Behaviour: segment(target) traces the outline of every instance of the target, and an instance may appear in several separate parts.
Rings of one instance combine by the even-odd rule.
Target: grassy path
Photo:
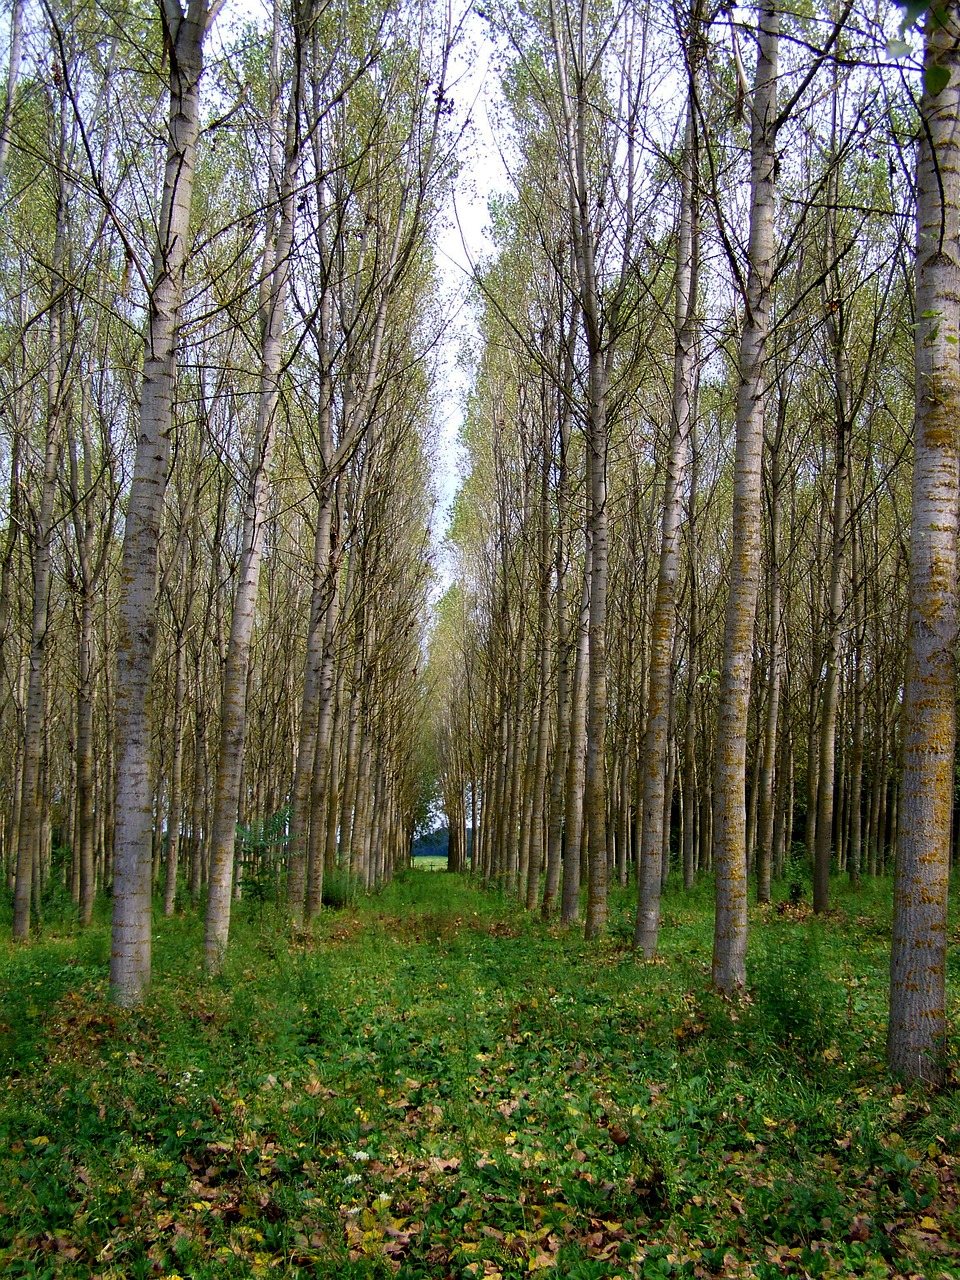
[[[936,1097],[893,1087],[881,1068],[888,925],[884,886],[857,900],[842,897],[834,916],[815,928],[801,908],[757,915],[752,928],[752,1001],[735,1010],[707,993],[711,920],[707,896],[667,895],[662,961],[643,966],[626,946],[631,900],[617,900],[613,937],[598,948],[544,926],[449,874],[409,873],[382,896],[325,917],[314,935],[288,946],[275,920],[242,919],[223,980],[207,984],[199,975],[199,927],[192,921],[157,922],[157,982],[144,1010],[124,1015],[104,1002],[105,928],[0,953],[0,1041],[5,1095],[0,1114],[0,1276],[138,1277],[361,1276],[486,1277],[841,1276],[960,1277],[960,1220],[955,1179],[960,1157],[960,1108],[955,1090]]]

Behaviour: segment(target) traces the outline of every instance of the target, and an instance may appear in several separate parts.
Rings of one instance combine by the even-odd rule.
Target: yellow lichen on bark
[[[916,286],[917,326],[915,330],[916,398],[908,646],[902,717],[903,751],[893,932],[888,1060],[893,1071],[939,1084],[944,1078],[946,909],[954,778],[956,671],[956,622],[958,475],[958,429],[960,425],[960,362],[958,356],[960,277],[960,183],[956,166],[945,159],[956,154],[960,136],[960,4],[954,0],[927,21],[925,65],[947,69],[950,78],[937,95],[924,91],[917,176],[918,191]]]

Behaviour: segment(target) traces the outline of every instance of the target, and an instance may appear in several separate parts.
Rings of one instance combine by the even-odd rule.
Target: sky
[[[466,27],[464,43],[454,56],[452,73],[455,120],[463,129],[458,151],[460,171],[444,214],[444,224],[437,242],[437,261],[448,303],[449,321],[444,337],[441,376],[439,469],[435,478],[439,497],[438,529],[445,529],[460,477],[459,433],[468,376],[458,358],[478,340],[478,331],[467,293],[473,265],[489,255],[494,247],[488,235],[490,196],[509,190],[507,170],[498,147],[492,115],[499,100],[497,73],[492,64],[493,51],[479,19],[471,14]]]

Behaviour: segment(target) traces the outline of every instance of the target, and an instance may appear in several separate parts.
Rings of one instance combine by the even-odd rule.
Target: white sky
[[[510,188],[508,175],[495,140],[492,114],[499,99],[498,79],[492,64],[492,50],[479,19],[470,15],[464,41],[453,61],[452,74],[455,121],[463,130],[458,153],[461,169],[447,208],[437,244],[437,260],[441,274],[449,320],[443,344],[439,415],[440,447],[436,480],[440,505],[436,531],[441,535],[447,524],[451,504],[461,477],[458,435],[462,423],[464,397],[468,387],[468,373],[462,366],[462,356],[474,348],[479,337],[469,299],[469,282],[473,266],[492,252],[493,245],[487,234],[489,198]]]

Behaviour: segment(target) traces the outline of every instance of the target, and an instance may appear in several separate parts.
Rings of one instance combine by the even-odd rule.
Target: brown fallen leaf
[[[870,1225],[871,1220],[867,1215],[859,1214],[853,1217],[847,1237],[848,1242],[864,1242],[869,1240],[871,1234]]]

